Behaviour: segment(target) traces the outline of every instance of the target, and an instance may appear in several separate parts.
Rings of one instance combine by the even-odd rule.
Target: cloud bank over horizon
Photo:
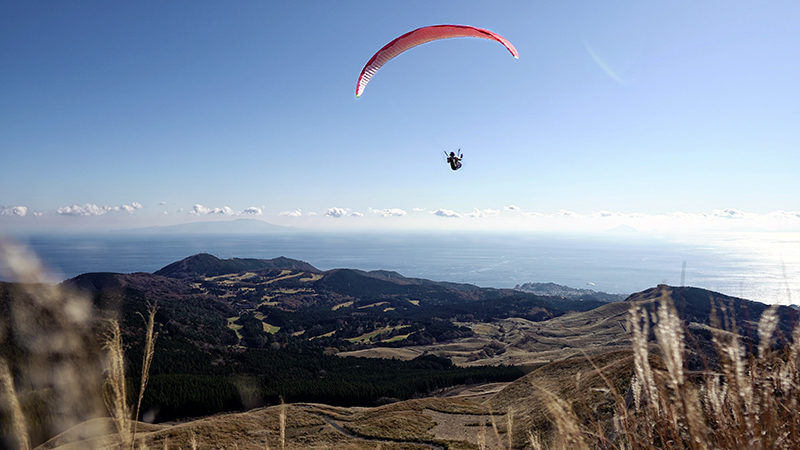
[[[464,217],[460,214],[452,210],[446,209],[439,209],[432,211],[431,214],[439,217],[450,218],[460,218]]]
[[[626,228],[644,232],[670,233],[675,232],[752,231],[800,231],[800,210],[780,210],[757,213],[731,207],[715,209],[705,212],[690,212],[678,211],[658,213],[628,212],[603,209],[591,212],[578,212],[566,209],[548,212],[529,210],[513,204],[491,207],[474,207],[468,210],[410,207],[366,208],[366,214],[353,207],[336,206],[320,210],[295,209],[271,211],[266,206],[249,206],[238,209],[227,205],[210,207],[197,202],[190,207],[181,207],[168,217],[162,207],[147,208],[137,201],[118,205],[103,205],[95,203],[73,204],[59,207],[46,213],[23,205],[0,206],[0,220],[7,224],[39,223],[44,230],[50,224],[57,230],[56,217],[72,218],[70,223],[96,224],[97,228],[113,222],[96,221],[92,218],[115,217],[117,222],[128,217],[136,218],[135,222],[145,226],[193,221],[203,217],[221,220],[243,217],[257,217],[277,224],[324,230],[329,226],[339,230],[372,228],[379,226],[388,230],[403,230],[447,229],[457,222],[459,229],[467,230],[591,232]]]
[[[86,203],[82,205],[76,204],[60,207],[56,210],[56,214],[67,216],[101,216],[110,213],[123,211],[129,214],[133,214],[135,211],[143,208],[143,204],[136,202],[131,202],[133,203],[116,206],[100,206],[94,203]]]
[[[0,216],[15,216],[22,217],[26,216],[28,212],[28,208],[25,206],[0,206]]]
[[[189,212],[189,214],[199,216],[215,215],[220,216],[260,216],[263,212],[262,208],[254,206],[251,206],[238,211],[228,206],[216,207],[207,207],[201,204],[195,204]]]
[[[407,215],[406,211],[400,208],[393,208],[379,209],[369,208],[369,211],[374,214],[384,217],[399,217]]]

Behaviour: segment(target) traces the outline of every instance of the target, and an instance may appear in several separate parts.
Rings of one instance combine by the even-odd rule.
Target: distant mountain
[[[545,283],[536,283],[530,282],[515,286],[515,290],[532,293],[537,295],[561,297],[576,299],[589,299],[607,302],[612,302],[624,300],[626,296],[619,294],[612,294],[586,289],[579,289],[557,284],[551,282]]]
[[[624,302],[644,303],[651,311],[655,311],[655,307],[667,292],[674,303],[680,317],[690,326],[695,323],[703,326],[712,325],[717,321],[724,327],[729,327],[732,320],[736,325],[736,332],[746,338],[750,339],[754,342],[758,342],[758,322],[760,317],[770,305],[764,303],[738,298],[696,287],[672,287],[664,285],[660,285],[631,295]],[[777,342],[786,342],[798,318],[796,310],[789,306],[778,306],[777,310],[778,318],[778,329],[776,335]]]
[[[168,265],[153,274],[173,278],[188,278],[208,276],[216,276],[235,273],[271,269],[302,271],[316,273],[320,270],[305,262],[282,257],[270,259],[232,258],[223,260],[209,254],[203,253],[188,257],[180,261]]]
[[[305,262],[282,257],[272,259],[218,258],[209,254],[197,254],[168,265],[152,274],[88,273],[66,281],[63,285],[89,292],[98,310],[112,312],[122,318],[122,326],[134,337],[142,326],[138,314],[149,304],[159,304],[159,321],[165,330],[162,351],[155,357],[154,370],[166,374],[187,363],[184,357],[187,346],[197,351],[213,347],[221,360],[230,361],[229,345],[257,349],[292,347],[321,350],[351,351],[377,346],[399,347],[434,344],[473,335],[473,331],[460,322],[482,322],[513,317],[534,321],[546,320],[573,311],[583,311],[602,305],[599,301],[546,297],[509,289],[482,288],[471,284],[446,283],[406,277],[396,272],[344,269],[320,270]],[[247,363],[238,368],[245,373],[255,370]]]
[[[295,230],[294,228],[281,226],[269,223],[265,221],[257,219],[240,218],[235,220],[223,221],[204,221],[165,226],[158,226],[118,230],[119,233],[152,234],[237,234],[252,234],[265,233],[286,232]]]

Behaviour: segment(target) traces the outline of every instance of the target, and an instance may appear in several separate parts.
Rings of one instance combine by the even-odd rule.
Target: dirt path
[[[494,383],[485,383],[457,386],[447,388],[437,392],[436,396],[447,397],[454,397],[469,398],[475,400],[483,400],[500,391],[510,384],[509,382],[498,382]]]

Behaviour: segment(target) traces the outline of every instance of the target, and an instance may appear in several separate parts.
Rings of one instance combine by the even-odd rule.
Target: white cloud
[[[521,211],[521,208],[517,206],[512,204],[513,205],[504,206],[504,210],[512,212]]]
[[[162,206],[167,204],[167,202],[166,201],[162,201],[158,203],[158,205],[162,205]]]
[[[192,211],[190,211],[190,214],[200,215],[204,215],[209,213],[210,210],[204,206],[199,204],[195,204],[193,207]]]
[[[294,209],[296,210],[288,211],[284,211],[279,213],[280,216],[297,217],[299,217],[303,215],[302,211],[299,209]]]
[[[129,205],[122,205],[120,208],[125,211],[131,214],[136,210],[138,209],[142,209],[143,207],[141,203],[135,202],[133,202]]]
[[[44,214],[42,212],[36,211],[31,214],[34,214],[32,215],[36,217],[40,217]]]
[[[355,211],[349,215],[356,217],[363,217],[364,215],[363,213],[356,211]]]
[[[204,206],[200,204],[195,204],[189,214],[200,215],[215,215],[232,216],[236,214],[233,209],[227,206],[220,207],[214,208],[209,208]]]
[[[140,209],[144,206],[137,202],[133,202],[130,204],[125,204],[118,206],[102,206],[92,203],[88,203],[81,205],[75,204],[68,206],[61,207],[57,209],[57,214],[69,216],[100,216],[108,213],[124,211],[130,214],[133,214],[135,210]]]
[[[792,231],[800,229],[800,211],[775,211],[768,213],[752,213],[732,208],[703,212],[683,212],[655,213],[624,212],[603,210],[585,213],[580,213],[567,210],[545,213],[526,212],[514,215],[513,220],[508,216],[500,216],[502,223],[491,222],[504,227],[532,230],[589,231],[593,232],[628,227],[647,232],[651,231],[673,233],[688,233],[702,231],[733,231],[737,230],[750,231],[779,231],[783,230]],[[479,216],[477,211],[467,215],[471,217]]]
[[[334,218],[339,218],[344,216],[347,214],[347,210],[343,208],[333,207],[334,208],[330,208],[326,211],[325,216],[331,217]]]
[[[374,214],[380,215],[384,217],[393,217],[404,216],[408,213],[405,210],[398,208],[379,209],[369,208],[370,212]]]
[[[745,213],[737,209],[731,208],[727,208],[725,209],[712,211],[713,216],[717,217],[737,219],[745,218]]]
[[[411,209],[413,210],[411,211],[416,212],[423,212],[427,209],[423,208],[416,207]]]
[[[767,214],[768,217],[779,219],[795,219],[800,218],[800,211],[789,211],[779,210]]]
[[[87,203],[83,205],[74,204],[70,206],[61,207],[57,209],[57,214],[71,216],[99,216],[115,210],[119,210],[119,207],[102,206],[102,207],[92,203]]]
[[[491,216],[497,216],[500,212],[499,210],[491,209],[483,209],[474,208],[472,212],[465,214],[469,217],[476,218],[481,218]]]
[[[247,215],[254,216],[261,215],[262,213],[262,209],[258,207],[252,206],[247,208],[242,211],[242,215]]]
[[[431,214],[441,217],[450,218],[462,218],[461,214],[458,213],[452,210],[446,209],[438,209],[436,210],[431,212]]]
[[[28,208],[25,206],[0,206],[0,216],[15,216],[22,217],[26,216],[28,212]]]

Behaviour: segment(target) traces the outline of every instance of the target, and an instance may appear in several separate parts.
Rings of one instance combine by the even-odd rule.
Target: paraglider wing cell
[[[510,42],[501,36],[488,30],[464,25],[436,25],[419,28],[409,32],[393,40],[375,53],[362,70],[357,82],[356,97],[360,97],[372,76],[388,61],[409,49],[428,42],[436,40],[461,37],[473,37],[494,40],[505,46],[514,57],[518,59],[518,52]]]

